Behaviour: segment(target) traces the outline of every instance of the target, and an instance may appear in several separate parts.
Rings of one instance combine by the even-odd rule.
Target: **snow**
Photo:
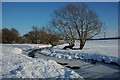
[[[63,50],[63,47],[69,44],[58,45],[56,46],[52,49],[45,50],[45,53],[43,49],[41,53],[46,55],[49,56],[60,58],[68,59],[72,60],[73,59],[79,59],[77,58],[84,59],[91,59],[99,61],[105,60],[105,62],[110,63],[110,62],[114,62],[120,65],[120,59],[118,55],[118,41],[116,40],[98,40],[94,41],[87,41],[87,42],[83,49],[81,50],[73,50],[67,49],[69,50]],[[79,48],[79,43],[77,40],[75,44],[76,45],[75,48]]]
[[[118,57],[118,40],[91,40],[93,41],[89,40],[90,41],[87,41],[83,49],[78,51],[82,53],[86,53],[95,54],[93,53],[101,54],[105,55],[110,56]],[[53,47],[56,48],[61,49],[65,46],[69,44],[62,44],[64,45],[60,45]],[[75,43],[75,47],[73,48],[79,48],[79,41],[76,41]],[[75,49],[74,51],[76,51]]]
[[[39,44],[6,44],[6,45],[11,47],[11,46],[15,48],[18,48],[24,50],[36,49],[43,48],[51,47],[51,45]]]
[[[23,54],[22,55],[22,51],[30,49],[41,48],[40,46],[45,47],[50,47],[50,45],[43,45],[43,46],[40,44],[34,45],[36,44],[2,44],[2,60],[1,58],[0,62],[2,62],[2,65],[0,65],[2,69],[2,73],[1,71],[0,75],[2,75],[2,78],[79,78],[84,79],[81,76],[67,68],[65,68],[54,61],[52,60],[48,60],[32,58],[27,56]]]
[[[80,78],[82,77],[73,71],[69,70],[69,69],[62,66],[56,63],[55,61],[51,60],[46,60],[36,57],[38,58],[34,58],[28,57],[26,53],[25,52],[29,53],[30,52],[33,50],[41,48],[45,48],[46,49],[42,49],[35,52],[36,56],[40,56],[38,55],[41,54],[51,57],[53,57],[68,60],[74,61],[74,59],[82,59],[86,60],[87,59],[91,59],[100,61],[104,60],[106,62],[111,63],[109,62],[114,62],[120,65],[120,59],[118,55],[118,40],[97,40],[93,41],[87,41],[87,42],[84,47],[83,50],[70,50],[72,49],[63,50],[63,47],[69,44],[64,44],[55,46],[52,48],[51,49],[51,45],[35,44],[3,44],[1,48],[0,46],[0,50],[2,50],[2,54],[0,54],[1,57],[2,55],[2,58],[0,58],[0,65],[2,69],[2,71],[0,74],[4,79],[4,77],[7,78],[15,77],[20,78],[20,77],[25,78],[38,78],[36,77],[43,78],[51,78],[49,77],[58,78],[76,78],[80,77]],[[79,48],[79,41],[76,41],[74,49],[75,48]]]

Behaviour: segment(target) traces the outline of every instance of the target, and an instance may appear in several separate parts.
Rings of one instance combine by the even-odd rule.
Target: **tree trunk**
[[[72,45],[66,46],[62,49],[66,50],[67,48],[72,49],[73,49],[74,45],[73,43]]]
[[[82,43],[80,43],[80,50],[82,50],[84,46],[84,44]]]
[[[84,43],[81,39],[80,42],[80,50],[82,50],[84,46],[86,41]]]

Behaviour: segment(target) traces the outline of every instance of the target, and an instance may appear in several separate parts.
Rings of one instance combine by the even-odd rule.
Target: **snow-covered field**
[[[44,45],[36,44],[38,45],[30,44],[4,44],[2,45],[1,43],[2,48],[1,51],[2,49],[2,54],[0,54],[1,57],[2,55],[2,59],[0,59],[0,64],[2,61],[2,65],[1,63],[0,65],[2,72],[1,71],[0,75],[2,75],[2,78],[80,78],[84,79],[82,77],[73,71],[70,70],[56,63],[55,61],[51,60],[38,59],[29,57],[23,54],[22,53],[23,50],[28,50],[36,48],[36,49],[39,48],[48,47],[51,45]]]
[[[69,44],[58,45],[51,49],[47,49],[43,50],[40,52],[38,52],[49,56],[60,58],[72,59],[76,58],[85,59],[91,59],[99,61],[104,61],[108,63],[113,62],[114,62],[120,65],[120,58],[119,58],[120,56],[118,56],[118,40],[97,40],[93,41],[87,41],[87,42],[82,50],[73,50],[67,49],[69,50],[63,50],[62,48],[67,45]],[[79,48],[79,41],[76,41],[75,46],[75,48]]]
[[[110,56],[118,57],[118,40],[91,40],[87,41],[83,49],[78,51],[79,50],[74,50],[81,53],[86,53],[93,54],[97,53],[95,54],[101,54],[105,55]],[[62,49],[65,45],[67,45],[69,44],[65,44],[63,45],[59,45],[54,47],[54,48],[58,48]],[[75,44],[75,48],[79,48],[79,41],[76,41]]]
[[[46,49],[39,50],[34,53],[36,54],[34,55],[39,56],[39,54],[45,54],[43,55],[59,58],[72,60],[77,59],[91,59],[100,61],[104,61],[103,60],[108,63],[113,62],[114,62],[120,65],[120,59],[118,55],[118,41],[116,40],[98,40],[96,41],[87,41],[87,42],[84,47],[83,50],[69,50],[71,49],[64,50],[62,49],[65,45],[69,45],[68,44],[64,44],[55,46],[52,48],[51,49],[51,45],[35,44],[1,44],[0,50],[2,50],[2,54],[0,54],[1,57],[2,55],[2,60],[0,57],[0,67],[3,69],[0,69],[1,70],[2,70],[0,74],[4,78],[11,78],[15,77],[20,78],[20,77],[27,78],[38,78],[36,77],[43,78],[64,78],[75,78],[82,77],[76,73],[75,72],[68,69],[69,68],[64,68],[64,67],[56,63],[55,61],[51,60],[47,60],[41,59],[37,57],[38,58],[32,58],[27,56],[25,52],[29,53],[30,52],[33,50],[41,48],[45,48]],[[75,48],[79,48],[79,43],[80,42],[76,41],[75,46]]]
[[[96,40],[92,41],[87,41],[84,48],[83,49],[83,50],[85,53],[88,52],[92,54],[92,53],[95,54],[93,53],[101,54],[105,55],[110,56],[118,57],[118,40]],[[77,44],[76,44],[77,46],[79,45]]]

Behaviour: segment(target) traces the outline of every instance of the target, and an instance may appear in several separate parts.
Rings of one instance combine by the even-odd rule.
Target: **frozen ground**
[[[55,61],[51,60],[38,59],[29,57],[23,54],[22,53],[23,50],[28,50],[36,48],[40,48],[40,46],[45,47],[49,47],[49,45],[37,45],[23,44],[24,45],[15,44],[17,45],[13,44],[15,45],[9,44],[3,44],[2,47],[2,54],[0,54],[1,57],[2,55],[2,59],[0,59],[0,63],[1,62],[3,63],[1,64],[0,65],[2,72],[1,71],[0,75],[2,75],[2,78],[83,78],[76,73],[67,68],[65,68],[62,66],[56,63]]]
[[[118,57],[118,40],[95,40],[91,41],[87,41],[84,48],[83,49],[84,53],[85,51],[90,53],[93,54],[91,53],[95,54],[93,53],[101,54],[105,55],[110,56]],[[78,44],[75,45],[78,46]]]
[[[69,50],[63,50],[62,48],[67,45],[69,44],[65,44],[56,46],[52,49],[47,51],[48,50],[43,50],[43,52],[41,53],[51,56],[61,58],[73,59],[74,58],[87,59],[91,59],[99,61],[104,61],[108,63],[113,62],[114,62],[120,65],[120,58],[119,58],[120,56],[118,54],[118,41],[116,40],[97,40],[93,41],[87,41],[87,42],[82,50],[73,50],[67,49]],[[76,41],[74,49],[75,48],[79,48],[79,43],[80,42]]]
[[[20,76],[27,77],[66,77],[66,72],[68,73],[67,77],[77,77],[80,75],[81,75],[85,78],[101,78],[110,77],[115,78],[119,77],[120,72],[119,71],[120,66],[111,65],[109,64],[105,64],[101,63],[91,64],[88,62],[82,62],[85,60],[90,59],[101,61],[104,61],[108,63],[114,62],[118,64],[120,64],[120,59],[118,55],[118,41],[116,40],[110,40],[104,41],[106,40],[99,41],[89,41],[88,40],[83,50],[71,50],[69,49],[65,50],[61,49],[67,44],[58,45],[53,47],[54,48],[49,48],[51,45],[32,44],[24,44],[18,45],[20,44],[12,45],[3,45],[2,49],[3,51],[1,55],[3,56],[3,58],[0,62],[3,62],[2,69],[2,73],[0,74],[4,77],[22,77]],[[70,75],[69,73],[74,72],[72,71],[70,71],[66,68],[62,67],[62,66],[57,64],[55,61],[59,62],[67,62],[69,66],[74,66],[76,65],[80,67],[80,69],[73,71],[77,72],[78,74],[75,73]],[[33,58],[35,59],[25,56],[30,52],[36,49],[40,49],[38,48],[44,48],[46,49],[39,50],[35,52],[35,56],[37,59]],[[47,66],[50,66],[51,69],[55,68],[55,74],[49,75],[45,75],[49,73],[49,69],[46,70],[48,71],[45,71]],[[79,43],[80,42],[76,41],[75,48],[79,48]],[[43,73],[40,69],[41,67],[41,65],[43,65],[42,70],[44,70],[44,74],[43,74],[40,76],[37,75]],[[40,73],[36,72],[36,68],[37,66],[37,71],[39,70]],[[48,64],[46,65],[44,65],[40,63]],[[32,67],[27,67],[27,65],[29,65]],[[57,67],[53,67],[51,66],[55,66],[58,65]],[[58,67],[60,71],[57,71]],[[81,59],[81,60],[75,60],[77,59]],[[52,63],[54,65],[49,65]],[[22,51],[23,54],[20,52]],[[65,72],[63,72],[61,71],[65,71]],[[11,55],[8,54],[13,54]],[[22,55],[25,54],[26,54],[26,55]],[[47,59],[45,60],[42,59]],[[51,60],[56,60],[54,61]],[[49,47],[47,48],[45,47]],[[33,65],[34,64],[36,65]],[[38,64],[40,65],[37,65]],[[8,66],[9,65],[11,66]],[[28,74],[29,73],[31,74]]]
[[[84,77],[85,78],[115,78],[115,79],[119,77],[120,73],[120,66],[113,65],[109,64],[105,64],[101,62],[96,62],[96,64],[91,64],[91,62],[84,62],[84,60],[88,59],[96,59],[100,61],[102,61],[103,58],[105,61],[111,63],[109,62],[114,62],[119,63],[118,52],[118,46],[117,41],[91,41],[87,42],[84,48],[82,49],[84,50],[73,50],[67,49],[69,50],[63,50],[62,48],[66,45],[68,44],[58,45],[52,48],[47,48],[40,50],[39,50],[35,52],[36,56],[37,59],[42,58],[47,60],[49,59],[57,61],[58,62],[67,63],[69,64],[63,66],[77,66],[81,68],[79,69],[72,69],[80,75]],[[76,46],[74,47],[78,48],[79,47],[78,44],[80,43],[76,42]],[[77,59],[79,59],[79,58],[83,59],[83,61]],[[107,53],[111,52],[110,53],[110,54]],[[29,50],[28,51],[29,53]]]
[[[76,50],[79,51],[81,53],[86,53],[93,54],[97,53],[95,54],[101,54],[105,55],[110,56],[118,57],[118,40],[91,40],[87,41],[83,49],[81,50]],[[66,45],[67,45],[69,44],[64,44],[64,45],[60,45],[53,47],[56,48],[61,49]],[[75,48],[79,48],[79,41],[76,41],[75,44]],[[68,51],[70,51],[69,49]]]
[[[80,75],[85,78],[86,78],[90,79],[89,78],[93,79],[98,78],[102,78],[102,79],[106,78],[106,80],[110,79],[113,80],[120,80],[118,79],[120,76],[120,70],[119,72],[120,68],[119,66],[112,65],[110,64],[106,64],[100,63],[92,64],[88,62],[86,62],[79,60],[72,60],[57,58],[51,57],[40,54],[38,54],[40,55],[36,57],[41,58],[48,60],[48,59],[53,60],[57,61],[55,62],[63,63],[67,63],[67,65],[63,65],[64,67],[69,66],[77,66],[81,68],[77,69],[71,69],[73,70]],[[113,79],[114,78],[116,79]]]

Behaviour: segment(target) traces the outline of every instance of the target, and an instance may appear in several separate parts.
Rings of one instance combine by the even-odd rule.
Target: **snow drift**
[[[83,49],[84,50],[73,50],[67,49],[69,50],[63,50],[62,48],[67,45],[69,44],[58,45],[53,48],[51,48],[45,49],[39,52],[38,50],[38,54],[39,53],[49,56],[60,58],[68,59],[72,60],[73,59],[90,60],[91,59],[98,61],[102,61],[106,63],[115,63],[119,65],[120,65],[120,59],[118,55],[118,41],[116,40],[110,40],[106,41],[108,40],[105,40],[101,41],[88,41]],[[76,44],[75,48],[77,47],[78,49],[79,45],[79,43],[77,40],[76,43],[74,44]]]
[[[29,57],[23,54],[22,53],[23,48],[25,50],[32,48],[36,48],[32,45],[13,45],[7,44],[9,45],[2,45],[2,60],[0,60],[1,63],[2,61],[2,65],[1,64],[0,66],[2,66],[2,71],[0,74],[2,75],[2,78],[79,78],[83,79],[82,77],[73,71],[70,70],[56,63],[55,61],[51,60],[37,59]]]

